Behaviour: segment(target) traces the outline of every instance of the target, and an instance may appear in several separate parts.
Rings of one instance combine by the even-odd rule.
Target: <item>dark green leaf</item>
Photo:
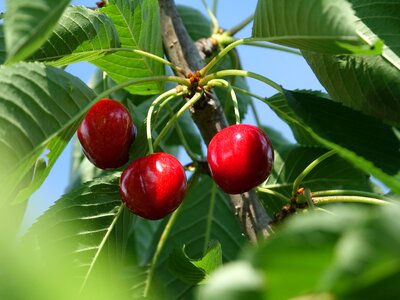
[[[211,22],[207,17],[202,14],[202,12],[192,7],[187,6],[183,5],[177,5],[178,14],[181,17],[187,31],[194,42],[202,38],[207,38],[211,36]]]
[[[4,28],[3,24],[0,24],[0,64],[3,64],[5,62],[6,56],[6,49],[4,33]]]
[[[7,10],[5,17],[4,27],[7,53],[7,63],[14,63],[29,57],[35,51],[46,41],[70,0],[62,0],[58,1],[48,0],[37,0],[33,1],[27,0],[6,0]]]
[[[274,166],[271,175],[262,187],[279,192],[288,198],[286,202],[269,194],[263,193],[258,193],[268,211],[273,214],[277,213],[283,206],[288,203],[292,195],[292,190],[294,182],[298,175],[314,160],[324,154],[327,150],[320,147],[316,147],[296,145],[286,145],[275,152]],[[322,190],[343,189],[367,191],[371,191],[372,187],[368,175],[351,165],[351,163],[345,160],[338,155],[334,155],[321,163],[309,174],[304,179],[301,184],[301,187],[309,188],[313,192]]]
[[[358,37],[355,24],[357,20],[349,2],[345,0],[334,1],[324,0],[259,0],[255,15],[253,30],[253,37],[268,38],[273,42],[287,46],[312,51],[330,53],[356,53],[368,51],[369,47]]]
[[[398,12],[400,8],[400,3],[395,1],[349,0],[352,4],[356,14],[360,21],[356,23],[358,31],[362,34],[363,38],[372,43],[377,37],[384,41],[385,45],[382,55],[377,57],[367,56],[333,56],[304,52],[304,56],[319,79],[334,100],[378,118],[398,124],[400,123],[400,115],[397,113],[400,109],[400,47],[398,41],[400,37],[400,21],[398,17]]]
[[[210,246],[204,256],[199,259],[192,259],[187,256],[184,245],[181,249],[174,249],[172,253],[169,256],[168,263],[170,271],[177,277],[183,281],[192,284],[197,284],[207,279],[208,275],[210,274],[220,266],[222,265],[222,254],[221,245],[217,242],[213,242]]]
[[[155,275],[159,282],[163,284],[167,290],[171,292],[170,299],[190,298],[192,294],[192,285],[185,284],[177,278],[169,271],[168,264],[168,255],[176,248],[186,244],[186,252],[189,257],[202,257],[210,240],[217,240],[221,244],[223,261],[230,261],[235,259],[245,240],[241,233],[241,230],[233,214],[226,195],[220,191],[215,187],[213,182],[209,177],[201,176],[198,181],[188,192],[179,216],[171,231],[160,257],[159,263],[156,269]],[[151,249],[154,251],[159,240],[161,232],[157,230],[157,234],[146,236],[139,234],[140,239],[151,239],[146,243],[142,243],[147,247],[137,250],[139,253]],[[211,200],[215,191],[215,206],[211,208],[212,201]],[[208,236],[206,232],[207,224],[210,224],[211,230]],[[143,221],[147,223],[152,221]]]
[[[162,57],[163,53],[160,26],[159,8],[158,1],[154,0],[134,0],[130,1],[120,0],[111,0],[106,7],[102,8],[101,11],[110,17],[120,37],[121,47],[135,49],[143,50]],[[131,79],[162,75],[164,74],[164,66],[160,63],[137,54],[125,51],[119,51],[96,60],[92,62],[106,72],[115,82],[120,83],[127,81]],[[125,89],[133,94],[149,95],[161,92],[163,88],[163,84],[156,82],[152,82],[128,87]]]
[[[66,65],[82,61],[90,61],[99,58],[120,46],[119,38],[114,25],[108,17],[97,10],[90,9],[80,6],[68,7],[65,12],[53,30],[52,34],[44,45],[30,57],[30,60],[42,61],[52,65],[59,66]]]
[[[12,66],[3,66],[0,70],[0,77],[1,87],[0,100],[2,104],[0,110],[0,168],[1,201],[7,201],[22,190],[25,197],[31,194],[44,180],[60,154],[69,141],[76,129],[85,109],[90,105],[90,100],[95,98],[93,92],[82,82],[77,78],[61,70],[36,63],[20,63]],[[40,168],[34,168],[40,156],[46,160],[47,168],[41,163]]]
[[[285,95],[287,99],[287,104],[283,103],[281,98],[271,98],[267,102],[276,113],[288,123],[303,127],[304,131],[324,146],[336,150],[338,154],[355,165],[357,167],[374,176],[396,192],[400,192],[400,157],[399,152],[400,146],[400,142],[390,126],[384,124],[377,120],[350,109],[332,101],[306,93],[285,91]]]

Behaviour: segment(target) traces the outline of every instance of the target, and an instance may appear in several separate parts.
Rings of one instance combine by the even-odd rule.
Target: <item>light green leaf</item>
[[[4,66],[0,68],[0,81],[1,85],[0,102],[0,181],[1,199],[3,203],[16,196],[19,190],[26,188],[30,191],[24,191],[25,196],[33,192],[46,177],[60,154],[69,141],[76,129],[85,109],[87,109],[95,95],[86,85],[77,78],[61,70],[51,67],[47,67],[38,63],[20,63],[12,66]],[[41,156],[46,160],[47,165],[45,169],[41,167],[40,172],[34,173],[34,165]]]
[[[329,294],[336,299],[389,299],[396,298],[400,290],[399,286],[393,283],[400,281],[400,262],[398,254],[400,247],[400,240],[397,233],[400,228],[399,218],[400,214],[398,206],[369,208],[360,206],[330,208],[331,214],[319,212],[294,217],[271,239],[264,245],[255,250],[252,260],[254,268],[262,271],[264,282],[267,287],[267,292],[264,296],[270,299],[287,299],[301,296],[316,297]],[[287,288],[287,281],[291,282],[290,288]]]
[[[336,53],[369,52],[374,53],[374,50],[369,51],[370,47],[357,35],[355,23],[357,19],[349,2],[345,0],[339,0],[335,1],[327,0],[259,0],[255,15],[253,30],[253,37],[268,38],[273,42],[287,46],[312,51],[330,53]]]
[[[61,197],[56,203],[45,212],[31,228],[25,238],[28,244],[31,241],[37,241],[38,251],[46,258],[46,253],[56,261],[60,259],[67,261],[75,269],[76,285],[78,289],[88,281],[94,268],[98,262],[98,258],[104,251],[108,251],[107,245],[108,239],[116,224],[124,208],[120,199],[118,186],[119,178],[119,174],[113,174],[86,183]],[[52,253],[53,249],[57,249],[58,253]]]
[[[400,192],[400,142],[394,133],[391,127],[382,123],[378,120],[364,115],[332,101],[310,94],[301,92],[285,91],[285,95],[286,99],[282,97],[274,97],[265,102],[284,120],[289,124],[294,124],[301,127],[312,137],[321,144],[328,148],[336,150],[339,155],[352,163],[358,168],[374,176],[396,192]]]
[[[371,43],[378,38],[384,41],[385,45],[381,56],[333,56],[307,52],[302,53],[325,88],[329,92],[333,99],[355,109],[389,122],[400,124],[400,115],[397,113],[400,109],[400,47],[398,41],[400,37],[400,21],[398,17],[398,12],[400,8],[400,3],[395,1],[382,1],[378,2],[370,0],[348,0],[352,3],[356,14],[359,19],[356,25],[364,39]]]
[[[106,15],[96,10],[89,9],[82,6],[76,6],[72,7],[68,7],[56,26],[53,30],[52,34],[45,44],[28,59],[44,62],[56,66],[66,65],[82,61],[91,61],[109,53],[114,52],[115,48],[119,48],[120,44],[118,35],[113,23]]]
[[[185,251],[185,245],[180,249],[175,249],[169,256],[168,263],[170,271],[177,277],[181,279],[182,281],[193,284],[200,284],[204,282],[212,272],[222,265],[222,254],[221,245],[217,242],[213,242],[210,246],[206,253],[201,258],[197,259],[192,259],[188,257]]]
[[[128,1],[122,0],[111,0],[107,6],[100,10],[110,17],[120,37],[121,47],[143,50],[162,57],[163,52],[160,27],[159,8],[158,1],[154,0],[132,0]],[[119,52],[105,56],[92,62],[107,73],[115,82],[120,83],[127,81],[131,79],[162,75],[164,74],[164,66],[160,63],[137,54],[124,51]],[[133,94],[147,95],[160,93],[163,88],[163,84],[156,82],[154,83],[148,83],[127,87],[126,90]]]
[[[15,63],[28,57],[44,43],[51,33],[53,28],[62,14],[67,5],[69,4],[70,0],[62,0],[58,1],[48,0],[39,0],[35,1],[25,0],[6,0],[6,6],[7,10],[5,16],[4,28],[7,54],[7,63]]]

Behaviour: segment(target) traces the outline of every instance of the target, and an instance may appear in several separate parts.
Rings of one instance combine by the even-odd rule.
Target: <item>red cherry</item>
[[[166,153],[154,153],[136,160],[131,163],[121,175],[119,187],[122,200],[129,209],[136,214],[146,219],[154,220],[163,218],[177,208],[181,203],[185,194],[187,184],[185,172],[183,167],[175,157]]]
[[[77,131],[78,138],[82,146],[84,152],[88,159],[97,167],[103,169],[111,169],[120,167],[129,161],[129,149],[135,138],[136,134],[136,128],[132,121],[129,111],[120,103],[114,100],[103,98],[92,106]]]
[[[208,162],[213,179],[224,192],[231,194],[240,194],[248,191],[260,184],[270,175],[274,159],[273,149],[270,141],[263,131],[256,126],[244,124],[238,124],[223,129],[216,134],[209,143],[208,150]]]

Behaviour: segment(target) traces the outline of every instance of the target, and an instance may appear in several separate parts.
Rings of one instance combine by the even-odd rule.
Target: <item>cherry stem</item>
[[[237,98],[234,90],[227,80],[220,79],[215,79],[208,81],[207,85],[203,88],[207,89],[215,86],[224,87],[228,89],[231,95],[231,98],[233,103],[235,116],[236,124],[240,124],[241,121],[239,108]]]
[[[231,36],[232,36],[241,30],[253,21],[254,17],[254,14],[252,14],[241,22],[230,29],[224,32],[227,34]]]
[[[297,176],[293,183],[292,195],[295,196],[298,189],[301,183],[308,174],[318,165],[326,159],[330,157],[336,153],[336,151],[334,150],[330,150],[313,161]]]
[[[190,148],[190,147],[186,139],[179,123],[180,122],[176,122],[176,126],[175,126],[179,139],[187,154],[192,161],[199,161],[200,159]],[[170,112],[171,118],[174,115],[172,110],[170,106],[168,106],[168,108]]]
[[[215,183],[213,183],[211,191],[210,201],[209,208],[207,216],[207,220],[205,234],[204,244],[203,251],[203,255],[205,255],[208,249],[209,240],[210,240],[211,231],[213,216],[215,204],[216,199],[217,187]]]
[[[348,195],[346,196],[334,196],[316,197],[312,197],[313,203],[316,205],[321,205],[333,203],[361,203],[365,204],[382,205],[386,205],[395,204],[384,200],[369,197],[357,196],[352,196]]]
[[[232,88],[240,93],[242,93],[254,98],[258,99],[264,102],[265,100],[265,98],[250,92],[244,89],[234,86],[232,86]],[[257,126],[260,128],[262,127],[262,124],[257,111],[255,104],[253,99],[251,99],[250,106],[252,110]]]
[[[217,12],[218,0],[214,0],[212,6],[212,11],[215,17],[217,14]]]
[[[219,24],[217,19],[214,13],[210,8],[205,0],[202,0],[203,5],[205,8],[211,20],[212,26],[212,33],[217,33],[219,29]]]
[[[171,215],[161,235],[154,254],[150,266],[149,271],[145,285],[143,296],[145,298],[147,297],[153,280],[154,272],[160,256],[168,238],[172,228],[176,221],[182,209],[185,199],[180,205]],[[196,184],[200,173],[195,172],[191,178],[189,185],[188,190]],[[190,195],[187,192],[186,195]]]
[[[214,79],[218,79],[222,77],[233,76],[240,76],[249,77],[260,81],[264,83],[265,83],[278,91],[278,92],[283,93],[283,90],[281,86],[275,82],[268,78],[259,74],[252,72],[244,70],[241,70],[230,69],[226,70],[218,71],[217,72],[210,74],[206,76],[200,80],[199,85],[202,86],[207,85],[209,81]]]
[[[338,195],[345,196],[360,196],[372,198],[375,198],[383,200],[390,200],[390,198],[386,197],[383,195],[379,195],[374,193],[362,191],[354,190],[342,190],[336,189],[338,190],[332,190],[316,191],[312,193],[313,197],[335,196],[340,196]]]
[[[183,105],[173,117],[169,120],[156,139],[154,143],[154,148],[157,148],[161,141],[167,133],[172,126],[173,126],[180,116],[184,113],[201,98],[202,94],[201,92],[196,92],[192,98]]]
[[[260,187],[256,188],[256,190],[257,193],[262,193],[277,197],[285,203],[290,203],[290,198],[281,193],[278,192],[271,189],[270,189],[264,187]]]
[[[156,98],[152,103],[149,109],[148,109],[146,121],[146,133],[149,151],[150,154],[154,153],[154,150],[152,142],[152,134],[151,123],[153,113],[156,105],[165,100],[170,100],[182,93],[183,92],[178,92],[176,88],[174,88],[170,90],[165,92]]]

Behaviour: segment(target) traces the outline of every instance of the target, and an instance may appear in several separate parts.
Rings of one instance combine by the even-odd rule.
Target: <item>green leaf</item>
[[[211,23],[209,19],[200,11],[192,7],[183,5],[177,5],[177,9],[178,13],[182,20],[189,35],[194,42],[202,38],[206,38],[210,37],[212,33],[211,30]]]
[[[300,92],[285,91],[285,99],[278,97],[270,98],[266,103],[284,120],[288,123],[303,127],[305,131],[317,141],[328,148],[336,150],[339,155],[353,163],[357,167],[366,172],[374,176],[396,192],[400,192],[400,157],[399,152],[400,146],[400,142],[394,133],[391,127],[382,123],[378,120],[372,118],[334,102],[314,95]]]
[[[355,24],[357,20],[353,10],[349,2],[345,0],[332,1],[328,0],[259,0],[255,15],[253,30],[253,37],[268,38],[273,42],[287,46],[312,51],[330,53],[359,53],[368,52],[370,47],[362,41],[357,34]],[[371,53],[377,52],[372,49]]]
[[[341,207],[331,208],[332,214],[327,214],[322,212],[296,216],[292,219],[273,237],[263,246],[255,250],[252,261],[255,268],[262,271],[267,289],[268,299],[287,299],[303,295],[315,295],[327,293],[338,299],[390,299],[397,296],[400,291],[399,285],[393,284],[400,279],[400,260],[398,254],[400,247],[400,240],[397,233],[400,228],[400,212],[398,206],[394,206],[372,209],[360,206],[348,207]],[[291,288],[286,288],[289,281]]]
[[[128,1],[122,0],[111,0],[107,6],[100,10],[110,17],[120,37],[121,47],[135,49],[143,50],[162,57],[163,53],[160,26],[159,8],[158,1],[154,0],[132,0]],[[151,76],[164,75],[164,66],[160,63],[137,54],[124,51],[120,51],[113,54],[108,55],[93,61],[92,62],[107,73],[115,82],[120,83],[133,79]],[[160,93],[164,85],[158,82],[153,82],[127,87],[126,90],[133,94],[148,95]]]
[[[197,284],[201,283],[206,280],[209,274],[210,274],[220,266],[222,265],[222,253],[221,246],[218,242],[214,242],[207,251],[204,256],[199,259],[192,259],[188,257],[185,251],[185,245],[180,249],[175,249],[169,256],[168,263],[170,271],[177,277],[181,279],[182,281],[193,284]]]
[[[271,174],[266,183],[260,186],[280,193],[287,197],[287,201],[266,193],[260,192],[259,196],[267,210],[272,214],[277,213],[284,205],[288,203],[292,195],[292,189],[294,182],[297,177],[311,162],[328,151],[321,147],[297,145],[287,145],[278,149],[275,153],[274,166]],[[309,188],[313,192],[322,190],[343,189],[366,191],[372,190],[368,175],[356,168],[349,162],[337,155],[335,155],[320,163],[312,172],[305,177],[301,184],[301,187]]]
[[[68,262],[75,270],[76,284],[78,288],[87,282],[100,254],[107,249],[106,243],[124,207],[120,199],[118,186],[119,178],[119,174],[106,176],[84,184],[63,196],[39,218],[37,222],[30,229],[26,237],[27,241],[38,241],[38,245],[41,255],[46,256],[46,253],[56,261],[60,259]],[[57,249],[58,253],[52,253],[53,249]]]
[[[39,0],[35,1],[25,0],[6,0],[7,11],[5,17],[4,26],[7,55],[7,63],[15,63],[28,57],[44,43],[51,33],[53,28],[62,14],[67,5],[69,4],[70,0],[62,0],[58,1],[48,0]]]
[[[52,34],[45,44],[28,59],[32,60],[41,61],[56,66],[61,66],[83,61],[91,61],[109,53],[114,52],[115,48],[119,48],[120,44],[118,35],[113,23],[106,15],[97,10],[93,10],[82,6],[77,6],[73,7],[68,7],[56,26],[53,30]]]
[[[398,41],[400,37],[400,21],[398,17],[398,11],[400,7],[400,3],[391,1],[349,0],[352,5],[359,20],[356,25],[358,30],[367,41],[371,43],[378,38],[384,41],[385,45],[381,56],[374,57],[370,56],[333,56],[307,52],[302,53],[322,84],[334,100],[373,116],[393,123],[400,124],[400,117],[397,113],[400,109],[400,49]]]
[[[217,299],[231,300],[248,299],[256,300],[267,299],[263,297],[266,287],[262,273],[254,269],[248,261],[239,260],[225,265],[212,274],[205,285],[198,286],[196,299],[200,300]]]
[[[3,64],[5,62],[6,56],[6,47],[5,43],[4,28],[3,24],[0,24],[0,64]]]
[[[43,181],[72,136],[76,129],[85,109],[87,109],[95,95],[86,85],[77,78],[59,69],[52,67],[47,67],[38,63],[21,63],[10,66],[0,67],[0,102],[2,103],[0,111],[0,181],[1,199],[3,203],[14,197],[20,190],[25,188],[24,195],[26,196],[33,192]],[[46,169],[41,162],[40,172],[35,172],[34,166],[40,157],[44,158],[47,164]]]
[[[191,187],[187,194],[187,198],[183,202],[183,206],[175,224],[172,229],[160,257],[155,273],[158,282],[162,283],[165,288],[171,293],[168,299],[190,299],[193,292],[193,285],[189,285],[181,281],[171,273],[168,267],[168,260],[169,254],[176,248],[186,244],[185,251],[189,257],[202,257],[208,245],[207,241],[216,240],[221,244],[223,262],[230,261],[236,258],[245,241],[244,237],[242,236],[240,226],[235,218],[228,201],[227,195],[222,192],[215,187],[212,179],[206,176],[201,176],[196,184]],[[146,247],[136,250],[140,252],[156,248],[161,232],[157,230],[157,234],[146,236],[152,240],[145,243]],[[144,239],[147,237],[140,234],[137,238]],[[207,231],[208,226],[211,226],[209,234]],[[215,197],[212,201],[214,192]]]

